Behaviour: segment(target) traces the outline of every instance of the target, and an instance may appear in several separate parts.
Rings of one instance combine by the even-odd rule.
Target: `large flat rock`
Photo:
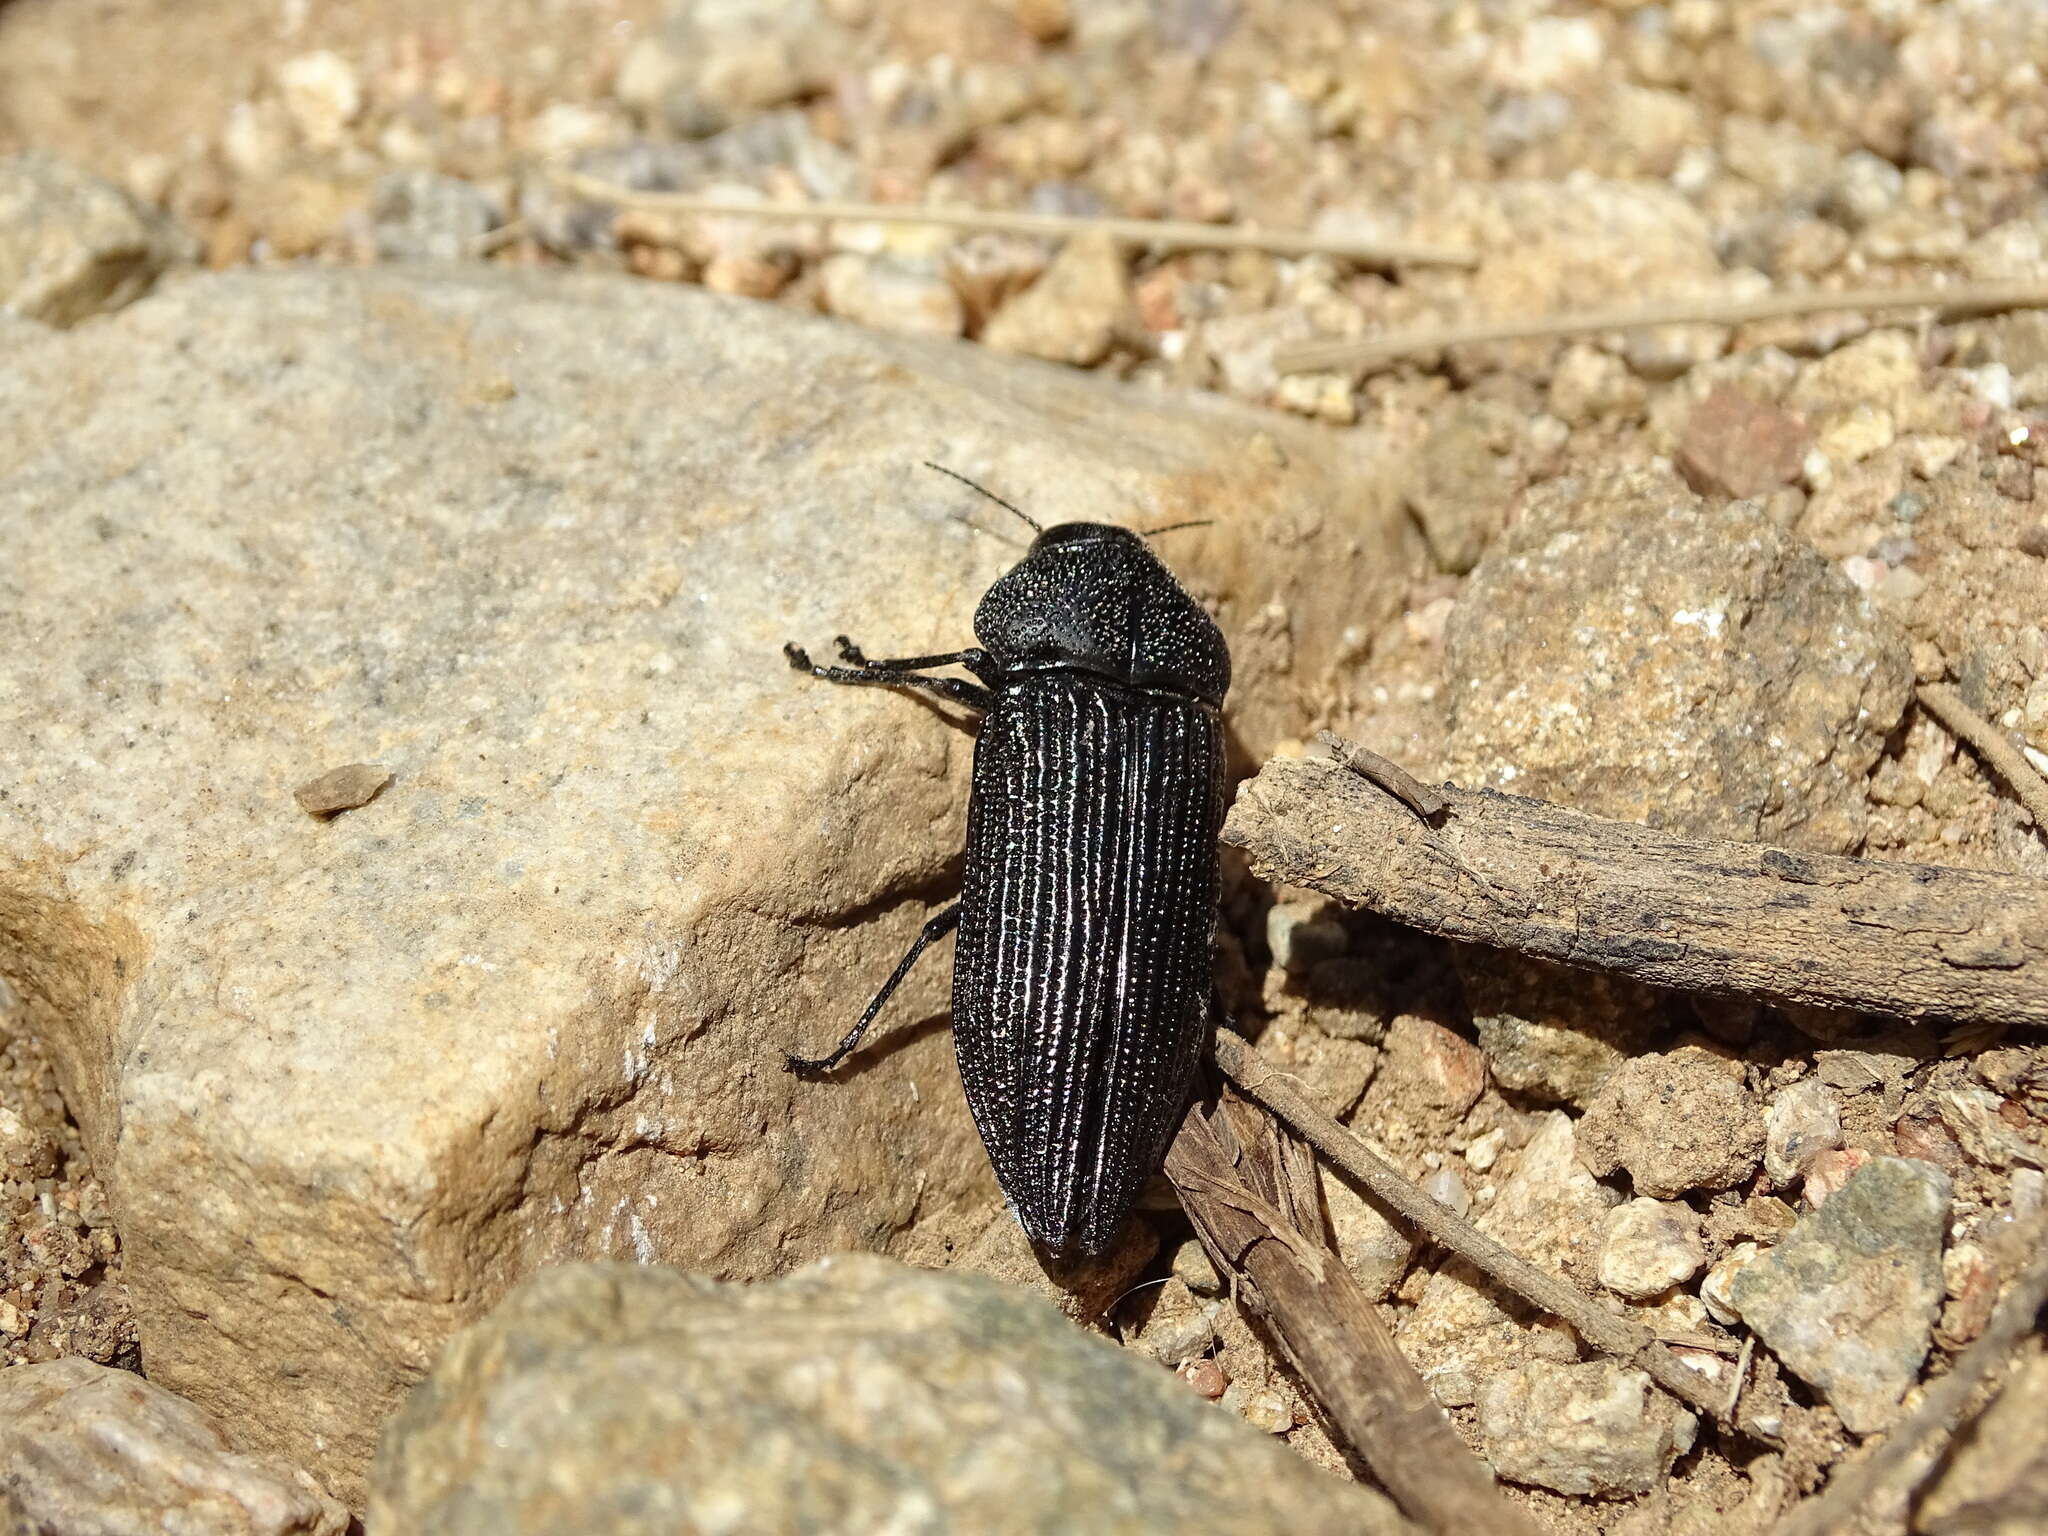
[[[369,1527],[383,1536],[660,1536],[673,1532],[1183,1533],[1187,1536],[1419,1536],[1383,1496],[1317,1470],[1233,1414],[1206,1403],[1150,1360],[1083,1333],[1043,1301],[976,1275],[934,1274],[860,1254],[833,1258],[773,1283],[732,1287],[659,1267],[566,1266],[532,1278],[454,1340],[387,1429],[374,1471]]]
[[[44,1035],[117,1206],[150,1376],[218,1413],[241,1445],[308,1464],[353,1502],[380,1423],[447,1334],[540,1264],[579,1258],[660,1259],[729,1278],[763,1276],[845,1247],[939,1263],[1002,1213],[942,1033],[947,957],[915,976],[866,1062],[835,1084],[801,1084],[780,1070],[780,1051],[833,1040],[956,879],[970,739],[912,700],[794,677],[777,647],[846,630],[881,655],[966,644],[975,598],[1021,551],[1024,529],[916,461],[941,460],[1055,520],[1218,521],[1162,546],[1238,642],[1234,729],[1256,751],[1341,684],[1340,656],[1389,616],[1416,550],[1366,443],[1215,403],[1147,395],[969,348],[898,341],[698,292],[601,277],[378,270],[195,277],[106,320],[14,347],[0,364],[0,962],[20,1022]],[[375,800],[320,822],[293,801],[297,785],[353,762],[394,775]]]

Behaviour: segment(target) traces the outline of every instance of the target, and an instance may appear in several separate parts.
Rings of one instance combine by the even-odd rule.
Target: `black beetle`
[[[1208,1032],[1224,774],[1221,708],[1230,680],[1230,653],[1217,626],[1132,530],[1093,522],[1044,527],[993,495],[1037,533],[1028,555],[985,593],[973,619],[978,649],[876,661],[840,635],[841,667],[818,666],[794,643],[783,648],[791,666],[832,682],[917,688],[980,710],[960,901],[932,919],[837,1049],[817,1060],[789,1056],[792,1070],[826,1070],[849,1054],[927,945],[958,927],[951,999],[956,1055],[970,1107],[999,1181],[1029,1236],[1059,1257],[1105,1252],[1177,1127]],[[979,681],[924,675],[922,668],[962,666]]]

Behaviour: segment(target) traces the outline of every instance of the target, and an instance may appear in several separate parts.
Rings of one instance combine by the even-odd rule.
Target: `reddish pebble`
[[[1694,489],[1704,494],[1741,498],[1763,495],[1797,480],[1811,438],[1805,423],[1797,414],[1754,400],[1734,387],[1718,386],[1692,411],[1677,455],[1677,466]]]
[[[1829,1149],[1815,1155],[1808,1165],[1804,1186],[1804,1195],[1810,1207],[1818,1209],[1827,1198],[1842,1188],[1854,1172],[1870,1160],[1870,1154],[1860,1148]]]

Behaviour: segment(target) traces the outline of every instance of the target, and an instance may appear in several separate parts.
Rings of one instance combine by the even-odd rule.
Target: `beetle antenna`
[[[946,467],[930,461],[922,461],[925,467],[946,475],[967,486],[986,498],[1016,515],[1037,533],[1044,531],[1041,525],[1022,510],[988,490],[974,481]]]
[[[1148,540],[1162,534],[1184,529],[1213,526],[1215,519],[1200,519],[1180,522],[1141,532],[1140,537]]]

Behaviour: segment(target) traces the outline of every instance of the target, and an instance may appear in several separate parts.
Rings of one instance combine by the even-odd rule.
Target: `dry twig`
[[[1357,239],[1299,231],[1265,231],[1245,226],[1122,218],[1067,216],[1008,211],[842,201],[799,204],[750,203],[686,193],[632,189],[573,172],[555,172],[552,178],[567,190],[590,200],[672,213],[790,221],[853,221],[926,225],[1063,238],[1090,233],[1105,234],[1122,243],[1171,250],[1253,250],[1281,256],[1327,255],[1371,266],[1428,265],[1464,267],[1476,266],[1477,254],[1467,249],[1417,242]]]
[[[1998,1304],[1980,1337],[1958,1356],[1948,1374],[1928,1385],[1917,1408],[1870,1454],[1838,1471],[1823,1491],[1801,1504],[1779,1525],[1772,1536],[1816,1536],[1850,1529],[1854,1515],[1884,1489],[1900,1465],[1932,1435],[1950,1435],[1959,1427],[1969,1395],[1994,1371],[2007,1363],[2048,1302],[2048,1219],[2037,1218],[2025,1238],[2014,1234],[2009,1251],[2032,1255]]]
[[[468,253],[472,259],[482,259],[526,237],[530,232],[527,220],[515,218],[476,237],[469,244]]]
[[[2035,281],[1940,287],[1933,286],[1782,293],[1744,300],[1703,298],[1536,318],[1421,327],[1364,338],[1297,343],[1275,349],[1273,364],[1281,374],[1361,368],[1463,344],[1569,336],[1686,323],[1735,325],[1766,319],[1844,311],[1933,307],[1948,311],[1992,312],[2013,309],[2048,307],[2048,283]]]
[[[1524,1300],[1571,1325],[1590,1345],[1640,1368],[1671,1393],[1713,1421],[1724,1422],[1724,1405],[1705,1377],[1682,1364],[1645,1328],[1608,1310],[1565,1281],[1535,1267],[1412,1184],[1336,1120],[1315,1107],[1291,1078],[1264,1062],[1249,1043],[1228,1028],[1217,1029],[1214,1052],[1220,1069],[1250,1098],[1263,1105],[1396,1214]]]
[[[1433,825],[1437,825],[1449,806],[1441,791],[1416,779],[1398,764],[1360,744],[1349,742],[1328,731],[1320,731],[1316,738],[1317,745],[1329,752],[1349,770],[1362,776],[1399,800],[1420,820]]]
[[[2012,790],[2032,816],[2036,829],[2048,837],[2048,780],[2044,780],[2005,735],[1968,705],[1954,685],[1937,682],[1919,686],[1918,701],[1955,736],[1973,749]]]
[[[1166,1170],[1218,1271],[1232,1277],[1240,1300],[1266,1320],[1289,1360],[1343,1435],[1411,1520],[1436,1532],[1490,1531],[1535,1536],[1533,1523],[1501,1495],[1489,1470],[1462,1443],[1414,1368],[1405,1360],[1370,1301],[1325,1239],[1313,1157],[1259,1108],[1225,1090],[1213,1107],[1197,1106],[1188,1115],[1167,1157]]]
[[[1315,890],[1428,932],[1683,989],[1898,1015],[2004,1025],[2048,1025],[2048,881],[2000,873],[1793,853],[1750,844],[1682,837],[1503,794],[1447,788],[1447,817],[1440,830],[1423,824],[1399,801],[1334,763],[1278,758],[1243,787],[1225,825],[1224,840],[1247,850],[1262,878]]]

